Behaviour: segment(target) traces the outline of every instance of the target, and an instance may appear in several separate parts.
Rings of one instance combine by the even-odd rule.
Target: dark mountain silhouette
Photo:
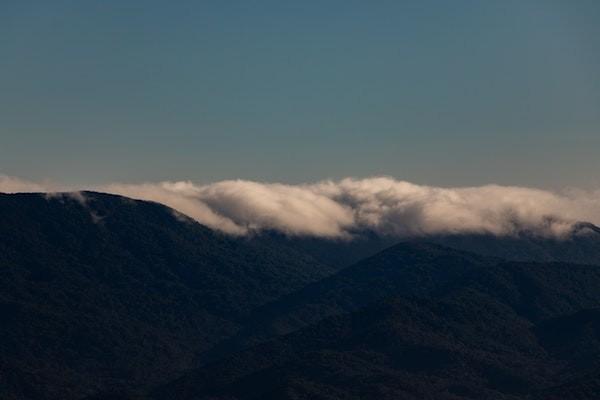
[[[243,348],[250,344],[260,342],[278,335],[286,334],[327,317],[354,311],[383,298],[401,294],[426,296],[455,280],[465,272],[495,265],[499,260],[481,256],[432,244],[422,243],[402,243],[391,247],[373,256],[344,269],[330,276],[256,309],[249,317],[244,329],[240,330],[237,334],[212,349],[206,357],[210,359],[221,357],[232,350]]]
[[[307,254],[319,261],[339,269],[349,266],[357,262],[374,255],[396,244],[402,240],[396,237],[388,237],[379,235],[368,231],[357,233],[353,239],[336,239],[305,236],[291,236],[274,231],[264,231],[249,238],[249,240],[261,243],[266,242],[273,242],[279,245],[292,248]]]
[[[573,225],[571,231],[560,237],[544,236],[530,230],[515,230],[514,234],[501,236],[483,233],[475,234],[462,234],[430,235],[414,238],[402,238],[380,235],[370,231],[356,232],[353,240],[337,240],[308,237],[291,237],[273,232],[267,232],[255,237],[256,242],[270,241],[299,250],[326,264],[339,268],[346,267],[375,254],[401,241],[413,241],[439,244],[448,247],[512,261],[551,261],[600,265],[600,228],[590,223],[580,222]]]
[[[600,265],[600,229],[593,224],[580,222],[573,225],[571,232],[559,237],[540,236],[534,232],[527,231],[517,232],[514,236],[476,235],[442,235],[427,237],[428,241],[454,248],[513,261],[560,262]]]
[[[355,311],[369,304],[390,296],[409,295],[425,297],[432,296],[444,287],[461,278],[466,272],[471,272],[476,276],[484,277],[483,269],[493,267],[504,260],[498,258],[486,257],[429,243],[414,240],[396,245],[321,280],[256,309],[243,329],[210,350],[206,356],[207,359],[216,359],[234,350],[238,350],[283,334],[289,333],[330,316]],[[561,284],[558,280],[553,284]],[[543,241],[548,246],[549,241]],[[600,297],[600,291],[596,294]]]
[[[0,399],[75,399],[109,388],[136,388],[173,377],[175,373],[196,364],[198,354],[237,331],[248,314],[255,308],[329,274],[330,268],[293,249],[272,244],[253,243],[217,234],[164,206],[111,195],[87,192],[80,194],[43,195],[39,194],[0,195]]]
[[[105,194],[86,192],[78,194],[30,194],[0,195],[0,398],[10,400],[84,399],[88,400],[161,399],[352,399],[356,398],[457,399],[546,399],[593,398],[600,385],[599,345],[600,267],[585,264],[600,263],[600,234],[594,224],[576,224],[571,234],[559,240],[524,232],[508,238],[482,235],[452,235],[420,238],[396,244],[394,239],[364,233],[361,240],[348,242],[286,237],[271,232],[246,238],[221,235],[162,205]],[[540,264],[505,260],[542,260]]]
[[[246,350],[206,367],[189,372],[181,378],[155,390],[151,396],[156,399],[360,399],[368,398],[389,399],[597,399],[600,349],[600,267],[567,264],[502,263],[494,266],[464,271],[459,278],[426,296],[398,296],[375,303],[360,311],[332,317],[296,332]]]

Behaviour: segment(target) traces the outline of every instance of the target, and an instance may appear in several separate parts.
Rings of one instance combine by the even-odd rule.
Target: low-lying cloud
[[[267,230],[274,230],[290,235],[300,235],[333,238],[350,238],[358,232],[369,230],[383,235],[404,236],[456,233],[489,233],[499,235],[510,235],[526,229],[543,235],[561,235],[570,231],[574,222],[582,221],[600,224],[600,191],[572,190],[557,192],[521,187],[490,185],[471,187],[445,188],[421,185],[386,177],[363,179],[348,178],[337,181],[323,181],[311,184],[294,185],[236,180],[231,180],[202,185],[189,182],[166,182],[139,184],[114,184],[85,188],[163,203],[209,227],[231,234],[240,235]],[[52,191],[58,188],[0,175],[0,192],[35,191]]]
[[[45,183],[38,183],[0,174],[0,193],[6,193],[29,192],[47,192],[54,191],[51,184]]]

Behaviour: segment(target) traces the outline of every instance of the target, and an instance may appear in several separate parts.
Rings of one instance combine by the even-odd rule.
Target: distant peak
[[[593,233],[600,234],[600,227],[597,226],[592,223],[588,222],[578,222],[573,225],[572,232],[573,234],[588,233]]]

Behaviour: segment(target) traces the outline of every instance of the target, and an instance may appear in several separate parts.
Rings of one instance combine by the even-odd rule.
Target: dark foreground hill
[[[78,195],[0,194],[0,399],[75,399],[101,391],[123,388],[133,390],[171,378],[178,372],[195,364],[198,354],[237,331],[241,323],[253,309],[329,274],[331,269],[296,251],[273,244],[251,243],[217,234],[164,206],[154,203],[137,201],[117,196],[87,192]]]
[[[534,264],[504,263],[487,268],[465,271],[459,278],[426,296],[397,296],[375,303],[360,311],[330,318],[291,334],[246,350],[207,367],[189,372],[183,377],[153,391],[154,399],[323,399],[514,399],[598,399],[600,360],[600,268],[566,264]]]

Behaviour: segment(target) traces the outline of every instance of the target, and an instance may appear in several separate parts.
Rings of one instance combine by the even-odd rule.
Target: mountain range
[[[163,205],[102,193],[84,192],[56,194],[0,194],[0,397],[7,400],[34,399],[397,399],[593,399],[600,390],[600,268],[600,229],[589,223],[577,223],[566,237],[552,238],[525,231],[502,237],[483,234],[442,235],[413,238],[382,237],[363,231],[356,240],[339,241],[287,236],[269,231],[243,238],[218,233]]]

